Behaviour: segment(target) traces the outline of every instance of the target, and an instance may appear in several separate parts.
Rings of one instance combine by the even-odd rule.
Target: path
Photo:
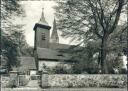
[[[38,80],[30,80],[28,84],[27,83],[26,87],[32,87],[33,88],[34,87],[39,88]]]

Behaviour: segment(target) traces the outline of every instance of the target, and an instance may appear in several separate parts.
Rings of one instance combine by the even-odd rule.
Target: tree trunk
[[[106,61],[107,51],[107,42],[108,38],[107,34],[105,34],[102,39],[101,48],[101,70],[103,74],[108,74],[107,59]]]

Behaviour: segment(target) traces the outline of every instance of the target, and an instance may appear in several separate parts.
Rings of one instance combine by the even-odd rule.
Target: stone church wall
[[[68,70],[68,68],[71,68],[71,64],[61,62],[53,61],[47,61],[43,60],[45,61],[39,61],[39,66],[38,66],[40,71],[41,71],[44,65],[49,68],[53,68],[61,64],[63,65],[64,64]]]
[[[61,62],[57,62],[47,61],[39,61],[39,70],[41,70],[42,69],[44,65],[51,68],[56,66]]]

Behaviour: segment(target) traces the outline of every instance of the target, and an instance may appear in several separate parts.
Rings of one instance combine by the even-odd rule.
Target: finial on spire
[[[44,7],[42,7],[42,11],[44,11]]]

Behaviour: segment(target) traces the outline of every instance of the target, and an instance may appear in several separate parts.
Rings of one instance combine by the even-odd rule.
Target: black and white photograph
[[[0,87],[1,91],[127,91],[127,77],[128,71],[127,67],[128,53],[128,23],[127,19],[128,13],[128,0],[1,0],[1,6],[0,10],[1,14],[0,22],[1,20],[0,31]]]

